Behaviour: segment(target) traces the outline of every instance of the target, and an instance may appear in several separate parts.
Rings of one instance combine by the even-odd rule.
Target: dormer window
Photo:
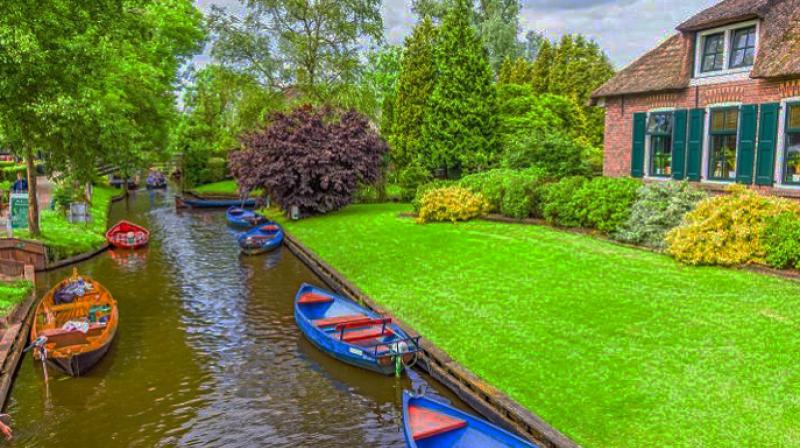
[[[745,72],[750,70],[754,63],[757,51],[758,29],[758,22],[747,22],[697,33],[695,78],[699,78]]]

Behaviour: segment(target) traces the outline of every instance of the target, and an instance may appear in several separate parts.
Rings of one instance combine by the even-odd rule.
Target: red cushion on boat
[[[326,318],[314,320],[313,323],[316,326],[321,328],[335,326],[339,324],[351,322],[356,321],[363,319],[368,316],[361,314],[354,315],[348,315]]]
[[[353,342],[367,340],[385,336],[389,336],[393,334],[392,330],[388,328],[384,328],[382,325],[355,331],[346,331],[340,339],[345,342]]]
[[[429,409],[411,405],[408,409],[412,434],[415,441],[432,437],[465,427],[467,423],[463,420],[459,419]]]
[[[276,231],[280,229],[277,226],[273,225],[265,225],[260,228],[261,231],[267,232]]]
[[[310,292],[302,295],[298,301],[299,304],[306,304],[325,303],[332,302],[334,299],[326,295],[321,294],[312,292]]]

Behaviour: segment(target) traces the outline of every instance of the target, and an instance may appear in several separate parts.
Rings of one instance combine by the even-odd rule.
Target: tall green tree
[[[495,72],[499,72],[501,66],[506,57],[514,60],[522,55],[524,47],[518,38],[520,28],[519,23],[520,4],[519,0],[480,0],[475,18],[483,46],[488,52],[489,62]]]
[[[275,87],[295,86],[308,95],[321,99],[335,95],[338,88],[350,86],[357,78],[361,67],[358,49],[383,41],[383,24],[380,12],[381,0],[324,1],[308,0],[248,0],[243,19],[218,8],[212,10],[210,25],[215,37],[212,53],[218,60],[232,68],[257,73],[260,80]]]
[[[108,160],[128,164],[150,148],[163,149],[174,112],[174,82],[178,66],[199,49],[202,17],[190,0],[99,0],[88,2],[77,2],[66,0],[4,0],[0,5],[0,124],[8,144],[25,157],[28,168],[30,199],[29,227],[33,235],[39,235],[34,153],[42,154],[50,167],[81,181],[90,178],[98,161]]]
[[[532,85],[533,79],[533,65],[524,58],[520,57],[513,61],[509,58],[507,58],[503,65],[498,76],[498,84],[507,84]]]
[[[392,159],[399,170],[404,169],[423,154],[422,129],[430,96],[433,92],[436,80],[435,46],[438,39],[437,30],[430,17],[425,17],[415,27],[412,33],[405,41],[400,73],[396,88],[396,99],[393,111],[394,117],[390,142]]]
[[[452,176],[463,170],[469,172],[485,169],[493,163],[499,148],[496,132],[496,95],[493,72],[488,62],[486,52],[475,28],[470,21],[471,12],[468,0],[456,0],[454,6],[443,20],[435,53],[437,76],[426,114],[423,129],[424,148],[430,152],[425,159],[431,169],[443,169],[445,175]]]
[[[550,85],[551,71],[554,63],[555,51],[550,41],[545,39],[540,46],[536,60],[533,64],[532,73],[532,85],[535,93],[548,93],[550,90]]]

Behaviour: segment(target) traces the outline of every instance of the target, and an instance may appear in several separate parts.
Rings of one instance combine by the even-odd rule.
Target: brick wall
[[[779,81],[757,80],[747,80],[719,84],[691,87],[678,92],[636,95],[631,95],[606,99],[605,147],[604,156],[604,175],[614,177],[629,176],[632,145],[632,129],[633,113],[646,112],[654,109],[673,107],[679,109],[704,108],[710,105],[732,102],[740,102],[744,104],[760,104],[780,101],[785,98],[800,97],[800,80]],[[765,192],[775,192],[770,188],[762,188],[758,190]],[[786,191],[787,195],[796,195]]]

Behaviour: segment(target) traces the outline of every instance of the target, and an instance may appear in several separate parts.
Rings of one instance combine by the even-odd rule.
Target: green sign
[[[10,209],[9,224],[11,229],[28,229],[28,193],[11,193],[9,201],[9,211]]]

